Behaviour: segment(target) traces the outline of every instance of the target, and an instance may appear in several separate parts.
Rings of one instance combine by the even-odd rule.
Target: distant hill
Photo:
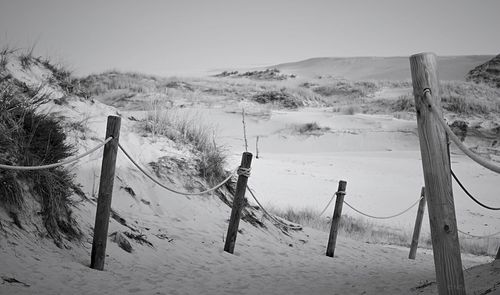
[[[272,66],[286,73],[293,74],[303,77],[330,76],[355,80],[402,80],[411,79],[408,57],[349,57],[343,58],[325,57],[313,58],[297,62],[285,63]],[[448,56],[438,57],[438,65],[439,75],[441,80],[458,80],[465,81],[466,74],[472,69],[482,64],[491,59],[494,55],[472,55],[470,56]]]
[[[491,87],[495,87],[500,88],[500,54],[492,59],[476,67],[469,72],[466,77],[467,81],[472,81],[478,83],[484,83],[490,85]]]

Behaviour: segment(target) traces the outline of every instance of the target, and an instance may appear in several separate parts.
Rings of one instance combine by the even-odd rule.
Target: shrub
[[[286,91],[287,90],[282,89],[279,91],[267,91],[259,93],[253,96],[253,99],[257,102],[263,104],[272,103],[286,108],[290,108],[294,109],[305,105],[301,100]]]
[[[57,162],[71,155],[73,151],[71,147],[65,143],[66,137],[58,120],[52,116],[35,113],[35,109],[40,105],[47,102],[47,97],[35,92],[12,78],[0,80],[0,161],[5,164],[14,165],[41,165]],[[51,168],[53,169],[22,171],[0,171],[0,180],[2,186],[1,203],[11,212],[23,210],[23,191],[21,183],[26,183],[29,191],[35,198],[40,198],[41,212],[45,228],[57,245],[61,247],[63,237],[71,239],[80,237],[80,233],[71,215],[70,202],[69,198],[72,194],[75,187],[72,180],[73,176],[64,167]]]
[[[346,115],[353,115],[359,112],[360,111],[359,106],[355,105],[351,105],[342,109],[342,113]]]
[[[327,127],[320,127],[317,122],[310,122],[312,123],[307,123],[295,126],[295,131],[300,134],[304,134],[319,133],[328,131],[331,128]]]
[[[313,91],[321,95],[326,97],[335,96],[347,96],[353,98],[365,97],[369,95],[374,93],[379,88],[377,84],[373,82],[361,81],[334,80],[331,84],[315,87]]]
[[[399,112],[415,112],[416,110],[413,96],[406,94],[407,95],[402,95],[397,98],[393,103],[392,101],[391,107],[392,111]]]

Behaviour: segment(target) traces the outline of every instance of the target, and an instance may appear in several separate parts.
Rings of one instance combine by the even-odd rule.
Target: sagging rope
[[[254,193],[251,188],[247,185],[247,189],[250,193],[253,198],[262,210],[263,210],[264,214],[270,218],[270,220],[275,222],[275,224],[279,225],[292,229],[301,229],[303,228],[299,226],[289,225],[284,222],[279,220],[269,213],[268,212],[259,201],[256,197]]]
[[[424,197],[420,197],[420,198],[416,200],[416,202],[411,205],[411,206],[399,213],[393,215],[387,216],[375,216],[368,214],[365,213],[357,209],[352,206],[347,202],[344,199],[344,203],[350,208],[356,212],[362,215],[370,218],[379,219],[389,219],[400,216],[401,215],[405,213],[411,209],[420,202],[420,200]]]
[[[437,110],[437,109],[433,103],[430,89],[426,88],[423,93],[426,100],[431,110],[431,111],[448,134],[450,138],[455,144],[458,148],[473,160],[477,163],[490,170],[500,174],[500,167],[481,157],[476,154],[463,144],[460,140],[454,133],[445,121],[441,114]]]
[[[474,235],[464,232],[458,229],[457,230],[458,232],[464,235],[469,236],[475,238],[489,238],[500,234],[500,232],[498,232],[491,234],[482,236]]]
[[[327,210],[334,199],[336,195],[337,194],[333,194],[326,206],[324,208],[319,215],[320,216],[322,216],[326,211]]]
[[[155,183],[161,187],[169,191],[177,194],[189,196],[196,195],[200,195],[208,193],[214,191],[219,188],[226,183],[231,179],[235,172],[242,173],[250,173],[249,168],[248,171],[244,170],[246,168],[241,168],[236,169],[229,174],[229,176],[220,183],[213,187],[204,191],[198,192],[184,192],[176,190],[164,185],[155,178],[145,171],[126,151],[121,144],[118,144],[119,147],[128,159],[147,177]]]
[[[479,205],[487,209],[492,210],[500,210],[500,207],[491,207],[484,204],[475,198],[463,185],[455,174],[451,168],[451,174],[457,183],[469,198],[470,198]]]
[[[110,137],[90,150],[82,154],[72,158],[66,160],[62,162],[55,163],[46,165],[34,166],[15,166],[0,164],[0,168],[2,169],[17,170],[38,170],[54,168],[74,162],[94,152],[102,147],[114,138]]]

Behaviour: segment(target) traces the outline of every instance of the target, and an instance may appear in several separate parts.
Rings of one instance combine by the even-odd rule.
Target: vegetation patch
[[[65,143],[66,136],[58,119],[49,115],[39,114],[35,112],[38,107],[48,101],[48,97],[30,89],[24,84],[10,77],[0,80],[0,163],[17,166],[34,166],[55,163],[73,154],[73,148]],[[62,241],[64,237],[68,239],[78,238],[82,235],[72,217],[70,197],[76,188],[73,182],[73,175],[63,167],[41,170],[30,170],[26,171],[6,170],[0,170],[0,182],[2,186],[0,197],[0,201],[7,211],[14,212],[23,212],[25,201],[22,196],[28,193],[35,197],[42,207],[41,215],[47,232],[54,240],[58,246],[62,246]],[[23,189],[22,183],[27,184],[27,188]]]
[[[285,74],[281,73],[277,68],[271,68],[273,69],[268,69],[260,71],[249,71],[242,73],[237,72],[239,71],[225,71],[219,74],[215,75],[215,77],[242,77],[257,80],[265,80],[270,81],[275,80],[279,81],[297,77],[293,74]]]
[[[318,86],[313,88],[313,91],[321,95],[326,97],[335,96],[344,96],[348,97],[353,98],[365,97],[372,94],[380,88],[375,82],[359,81],[335,80],[327,85]]]
[[[308,123],[302,124],[294,126],[294,130],[298,133],[304,135],[319,135],[324,134],[324,133],[329,131],[331,129],[328,127],[320,127],[317,122],[312,122]]]
[[[286,108],[296,109],[296,108],[304,106],[304,102],[284,89],[277,91],[267,91],[259,93],[253,96],[253,99],[257,102],[263,104],[274,104]]]
[[[216,143],[215,138],[215,129],[201,120],[197,114],[182,112],[179,110],[162,108],[160,105],[154,105],[147,115],[144,127],[146,131],[151,133],[155,136],[164,136],[176,142],[190,144],[199,156],[197,165],[199,174],[202,177],[210,184],[215,184],[227,177],[227,173],[224,168],[227,156],[224,148]]]
[[[487,85],[468,82],[446,81],[441,83],[441,87],[440,91],[443,108],[448,111],[458,114],[467,115],[487,115],[491,113],[500,113],[500,89],[488,87]]]

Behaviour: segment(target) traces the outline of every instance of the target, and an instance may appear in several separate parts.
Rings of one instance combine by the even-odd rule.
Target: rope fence
[[[284,226],[284,227],[297,230],[302,228],[301,226],[291,225],[287,224],[284,222],[278,219],[267,211],[257,198],[254,193],[252,189],[247,185],[247,189],[250,193],[253,198],[264,213],[270,220],[275,222],[278,225]]]
[[[223,181],[213,187],[203,191],[199,192],[185,192],[174,189],[169,187],[165,185],[159,181],[154,177],[143,169],[130,155],[123,147],[119,142],[118,146],[128,159],[133,163],[136,168],[152,181],[161,187],[168,191],[181,195],[189,196],[196,195],[202,195],[216,190],[222,186],[230,180],[236,172],[239,175],[248,175],[248,177],[250,173],[250,169],[243,168],[239,167],[238,169],[234,169]]]
[[[15,170],[20,170],[24,171],[31,170],[38,170],[49,169],[57,167],[75,162],[82,158],[87,156],[101,148],[106,144],[113,139],[112,137],[108,137],[106,140],[99,144],[97,146],[82,154],[66,160],[61,162],[49,164],[48,165],[30,166],[16,166],[0,164],[0,168],[2,169]]]
[[[482,235],[484,236],[470,234],[460,230],[461,229],[457,229],[458,232],[464,235],[474,238],[488,238],[496,236],[500,234],[500,232],[492,233],[494,234]]]
[[[475,198],[464,186],[461,182],[456,175],[453,170],[449,169],[451,170],[451,174],[457,183],[467,196],[479,205],[483,207],[484,208],[491,210],[500,210],[500,207],[492,207],[484,204]]]
[[[334,199],[336,195],[337,194],[333,194],[329,201],[322,211],[320,212],[319,216],[322,216],[330,206]]]
[[[376,216],[365,213],[357,209],[344,200],[343,202],[350,208],[356,212],[366,217],[372,218],[375,219],[389,219],[397,217],[407,212],[411,209],[418,204],[423,197],[420,197],[409,207],[406,209],[396,214],[388,216]]]

